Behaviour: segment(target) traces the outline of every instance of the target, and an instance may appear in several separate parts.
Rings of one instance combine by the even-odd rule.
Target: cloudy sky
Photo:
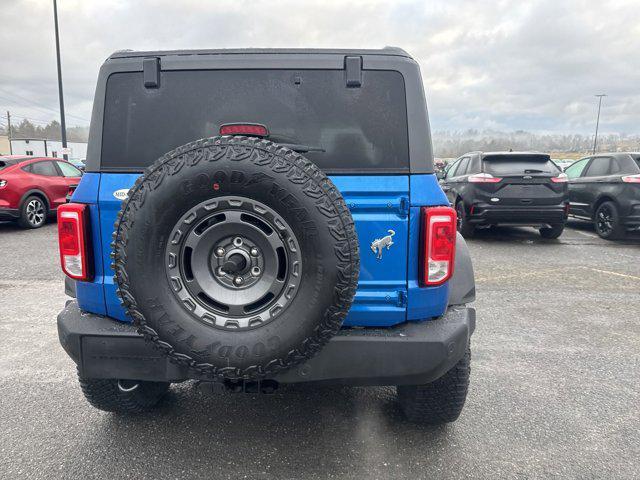
[[[433,130],[460,130],[469,128],[591,134],[595,125],[596,93],[606,93],[601,123],[602,132],[640,134],[640,1],[521,0],[517,1],[401,0],[295,0],[58,0],[66,107],[70,126],[88,124],[94,87],[99,66],[110,53],[119,49],[165,49],[247,47],[348,47],[374,48],[390,45],[403,47],[419,61],[423,73]],[[0,113],[9,108],[17,121],[26,117],[42,123],[56,117],[57,95],[52,0],[0,0]]]

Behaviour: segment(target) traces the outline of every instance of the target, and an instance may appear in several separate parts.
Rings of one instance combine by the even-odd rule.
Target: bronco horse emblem
[[[389,249],[393,244],[392,238],[395,234],[395,231],[391,229],[388,230],[389,235],[376,239],[371,243],[370,247],[372,251],[376,256],[377,260],[382,258],[383,248]]]

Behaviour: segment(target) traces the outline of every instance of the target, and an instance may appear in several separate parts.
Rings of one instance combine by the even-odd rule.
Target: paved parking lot
[[[458,423],[442,428],[417,427],[403,421],[390,389],[308,388],[285,389],[272,396],[202,395],[189,384],[175,385],[167,401],[155,413],[139,417],[120,417],[93,410],[83,399],[75,378],[74,366],[58,344],[54,317],[65,303],[58,263],[54,224],[37,231],[22,231],[7,223],[0,226],[0,478],[278,478],[498,478],[559,476],[587,478],[637,478],[640,455],[640,320],[640,241],[604,242],[586,225],[574,222],[559,241],[543,241],[533,229],[498,229],[484,232],[469,244],[476,265],[478,325],[472,344],[472,383],[467,405]]]

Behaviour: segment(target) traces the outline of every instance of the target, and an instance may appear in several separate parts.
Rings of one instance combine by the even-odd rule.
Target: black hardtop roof
[[[227,49],[206,49],[143,51],[123,50],[117,51],[110,55],[109,59],[123,58],[142,57],[205,55],[259,55],[263,54],[267,55],[280,54],[310,55],[319,54],[354,55],[373,55],[396,56],[412,58],[407,52],[400,48],[387,46],[381,49],[330,49],[308,48],[261,48]]]
[[[422,80],[418,62],[402,49],[395,47],[387,47],[380,49],[340,49],[270,48],[137,51],[127,50],[114,52],[101,66],[96,87],[86,161],[87,172],[107,171],[110,167],[102,163],[102,136],[105,124],[104,113],[108,82],[112,75],[123,73],[148,75],[149,88],[161,88],[156,80],[161,72],[211,70],[286,69],[313,70],[348,70],[348,66],[356,70],[350,73],[355,74],[357,70],[393,71],[400,73],[404,80],[408,126],[409,146],[409,170],[411,174],[433,173],[433,158],[429,123]],[[348,62],[345,57],[361,57],[362,62]],[[134,167],[130,169],[118,168],[117,171],[140,171]]]

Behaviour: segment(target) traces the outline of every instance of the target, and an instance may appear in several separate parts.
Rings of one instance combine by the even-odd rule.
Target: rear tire
[[[617,205],[613,202],[609,201],[604,201],[596,210],[594,218],[594,226],[597,234],[604,239],[611,240],[621,238],[625,235],[625,231],[624,227],[621,223]]]
[[[83,393],[88,402],[97,409],[109,412],[129,414],[135,414],[147,411],[156,406],[168,390],[170,384],[165,382],[136,381],[108,379],[86,379],[79,376],[79,382]]]
[[[564,224],[557,224],[550,227],[540,228],[539,232],[542,237],[546,239],[555,239],[559,238],[562,234],[564,229]]]
[[[397,386],[397,394],[402,409],[405,415],[411,422],[435,425],[453,422],[458,418],[464,406],[468,390],[470,374],[470,348],[467,346],[467,351],[461,360],[445,374],[434,382],[422,385]]]
[[[23,228],[34,229],[42,227],[46,222],[48,211],[46,203],[41,197],[33,195],[27,198],[23,203],[20,210],[20,216],[17,223]]]
[[[456,212],[458,219],[457,227],[461,235],[465,238],[472,238],[475,234],[475,226],[469,223],[468,218],[464,204],[463,200],[459,200],[456,204]]]

